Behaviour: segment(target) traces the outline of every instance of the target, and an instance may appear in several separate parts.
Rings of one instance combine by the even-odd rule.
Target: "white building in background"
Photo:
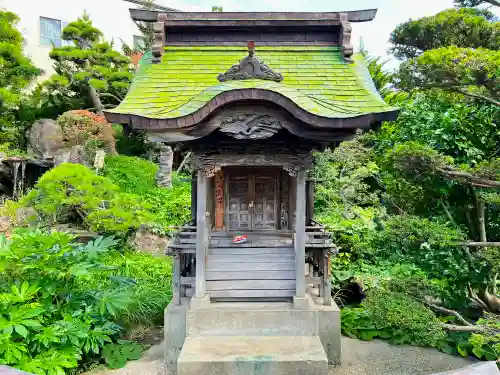
[[[96,27],[102,31],[106,40],[114,42],[115,49],[120,50],[122,38],[130,47],[136,45],[140,41],[138,29],[130,17],[129,8],[139,8],[141,0],[51,0],[0,0],[0,9],[5,9],[15,13],[20,17],[19,27],[25,39],[25,52],[33,61],[37,67],[43,69],[44,73],[40,79],[44,80],[53,74],[52,60],[48,57],[53,45],[60,46],[66,42],[61,40],[62,29],[70,22],[74,21],[86,11]],[[168,0],[154,0],[158,6],[166,6]]]

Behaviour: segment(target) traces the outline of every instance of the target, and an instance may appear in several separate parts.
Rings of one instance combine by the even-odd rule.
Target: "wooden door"
[[[252,216],[252,230],[273,230],[277,229],[277,178],[269,176],[255,176],[254,181],[254,204]]]
[[[240,174],[228,174],[226,181],[226,214],[225,216],[226,228],[231,231],[272,230],[277,229],[277,200],[278,182],[276,176],[263,176],[258,173],[247,173]]]
[[[226,226],[228,230],[251,230],[251,221],[249,209],[249,202],[251,201],[250,190],[250,179],[246,176],[233,176],[229,175],[226,181],[227,203],[226,213]]]

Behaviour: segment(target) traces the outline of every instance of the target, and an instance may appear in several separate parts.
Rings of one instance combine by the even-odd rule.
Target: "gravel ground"
[[[473,362],[469,360],[445,354],[433,349],[408,346],[392,346],[382,341],[363,341],[342,337],[342,365],[338,367],[332,367],[328,375],[427,375],[456,369],[468,366]],[[163,346],[159,344],[151,347],[145,355],[138,361],[129,362],[125,368],[116,370],[109,370],[87,373],[87,375],[167,375],[163,367]]]

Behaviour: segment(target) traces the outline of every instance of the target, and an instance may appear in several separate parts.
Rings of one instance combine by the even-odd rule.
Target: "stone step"
[[[291,303],[256,303],[248,302],[226,303],[214,302],[208,307],[200,309],[191,309],[186,316],[187,336],[273,336],[318,336],[318,316],[316,310],[302,310],[294,309]]]
[[[223,336],[219,337],[187,337],[179,357],[177,365],[177,375],[301,375],[305,374],[312,375],[328,375],[328,361],[319,338],[312,336],[282,337]]]

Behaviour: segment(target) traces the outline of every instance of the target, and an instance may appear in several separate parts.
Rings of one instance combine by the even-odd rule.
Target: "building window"
[[[60,20],[43,17],[40,17],[40,44],[44,46],[53,46],[58,47],[70,45],[73,45],[72,41],[66,41],[61,38],[62,32],[68,23]]]
[[[42,17],[40,17],[40,44],[46,46],[50,46],[61,47],[62,43],[61,37],[62,29],[62,25],[60,20],[53,19]]]

